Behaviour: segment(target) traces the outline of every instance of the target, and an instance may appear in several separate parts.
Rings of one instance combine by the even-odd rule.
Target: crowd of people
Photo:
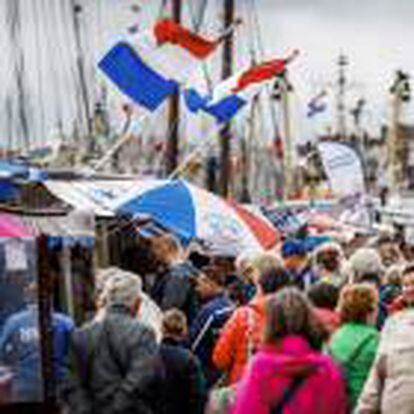
[[[111,413],[168,414],[178,413],[239,414],[309,413],[408,414],[414,412],[414,308],[414,265],[404,254],[399,242],[392,234],[384,233],[367,242],[365,246],[353,249],[328,240],[311,247],[301,238],[286,239],[276,252],[247,251],[234,258],[210,257],[199,252],[189,254],[172,235],[160,235],[151,240],[151,257],[156,263],[149,272],[143,267],[140,274],[114,267],[97,271],[95,283],[96,313],[92,320],[77,328],[65,321],[65,332],[71,332],[57,346],[59,353],[56,372],[60,401],[64,412],[78,414]],[[0,355],[4,364],[11,357],[12,330],[10,326],[0,338]],[[63,334],[55,325],[54,338]]]

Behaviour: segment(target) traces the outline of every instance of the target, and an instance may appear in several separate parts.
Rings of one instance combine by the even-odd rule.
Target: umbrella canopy
[[[8,214],[0,213],[0,238],[28,238],[33,237],[32,233],[29,230],[24,224],[21,219],[15,216]]]
[[[120,213],[133,215],[142,214],[147,214],[164,227],[181,238],[184,242],[188,242],[192,239],[199,239],[206,243],[211,250],[218,253],[235,255],[246,249],[267,249],[276,244],[279,239],[277,232],[263,216],[249,211],[234,202],[230,203],[211,193],[181,180],[163,182],[139,194],[135,192],[124,197],[115,209]]]

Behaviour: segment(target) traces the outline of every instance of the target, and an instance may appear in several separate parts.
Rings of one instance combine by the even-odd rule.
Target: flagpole
[[[233,27],[235,10],[235,0],[224,0],[224,11],[223,32],[229,34],[224,38],[222,71],[222,79],[225,79],[231,76],[233,69],[233,31],[229,31],[229,28]],[[220,162],[219,166],[220,170],[219,185],[219,192],[223,197],[227,197],[229,192],[230,177],[231,171],[230,165],[231,147],[231,127],[229,121],[220,132]]]
[[[179,155],[179,124],[180,110],[179,99],[180,99],[178,91],[171,97],[168,117],[169,119],[169,136],[166,145],[166,170],[167,174],[170,174],[177,168]],[[174,22],[180,24],[181,20],[181,0],[172,0],[172,17]]]

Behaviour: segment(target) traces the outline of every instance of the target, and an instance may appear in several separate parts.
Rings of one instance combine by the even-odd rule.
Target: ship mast
[[[348,58],[344,54],[340,54],[337,64],[338,64],[338,81],[337,104],[337,136],[340,141],[345,141],[347,136],[346,119],[346,88],[347,84],[346,73],[346,68],[349,63]]]
[[[85,64],[83,56],[83,52],[81,34],[81,23],[80,18],[82,11],[82,5],[77,4],[75,0],[71,0],[71,4],[73,17],[73,27],[75,39],[76,55],[76,61],[79,83],[84,120],[89,140],[88,143],[88,150],[92,152],[95,150],[95,142],[92,136],[92,118],[89,103],[90,103],[88,86],[87,84],[85,70]]]
[[[168,176],[177,169],[178,164],[179,152],[179,119],[180,115],[179,96],[177,91],[171,98],[170,102],[168,120],[168,139],[166,145],[166,172]],[[181,23],[181,11],[182,7],[181,0],[172,0],[171,7],[172,5],[172,17],[175,23]]]
[[[224,38],[222,68],[222,79],[225,79],[232,75],[233,68],[233,54],[234,50],[233,33],[230,29],[233,24],[235,11],[235,0],[224,0],[224,9],[223,32],[229,34]],[[231,127],[230,123],[226,123],[223,127],[220,133],[220,165],[219,188],[219,192],[223,197],[227,197],[229,192],[231,168],[230,162],[231,152]]]
[[[389,130],[387,154],[388,152],[388,165],[389,187],[393,192],[397,192],[401,181],[402,171],[401,161],[399,155],[400,155],[403,144],[400,138],[399,126],[404,102],[408,102],[410,98],[409,75],[401,70],[397,70],[394,82],[390,89],[391,95],[391,124]]]

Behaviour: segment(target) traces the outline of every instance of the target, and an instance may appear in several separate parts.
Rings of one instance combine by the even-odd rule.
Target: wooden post
[[[48,247],[47,243],[48,239],[46,235],[41,235],[38,240],[37,246],[38,268],[38,290],[39,312],[39,323],[41,350],[41,366],[42,372],[45,404],[49,405],[53,405],[56,398],[56,389],[53,360],[53,338],[52,315],[53,308],[52,297],[53,287],[48,262]]]
[[[227,123],[222,129],[220,133],[220,167],[219,188],[219,192],[223,197],[227,197],[229,192],[230,177],[231,171],[230,157],[231,155],[231,130],[230,123]],[[233,32],[230,32],[224,39],[223,51],[222,74],[222,80],[227,78],[232,74],[233,66]],[[235,0],[224,0],[224,10],[223,31],[226,32],[233,24],[234,18],[235,4]]]
[[[66,308],[66,312],[75,320],[75,311],[73,293],[72,271],[71,266],[71,248],[65,243],[63,243],[63,247],[61,259],[61,265],[64,281],[65,290]]]
[[[178,165],[179,151],[179,118],[180,114],[179,99],[179,95],[177,91],[170,99],[168,138],[166,145],[166,172],[168,176],[174,171],[175,171]],[[172,18],[177,23],[181,23],[181,0],[172,0]]]

